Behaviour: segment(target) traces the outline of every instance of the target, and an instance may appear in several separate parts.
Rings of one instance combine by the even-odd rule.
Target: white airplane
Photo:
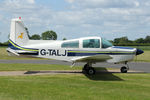
[[[20,56],[35,57],[46,58],[71,62],[73,67],[76,62],[84,62],[86,63],[83,68],[83,71],[90,75],[95,74],[95,70],[92,66],[92,64],[99,62],[105,62],[118,64],[119,63],[123,63],[126,65],[120,68],[122,73],[126,73],[129,69],[128,65],[127,63],[132,60],[135,56],[143,53],[143,51],[139,49],[127,47],[122,47],[114,46],[108,41],[103,38],[99,37],[87,37],[76,39],[66,40],[62,41],[58,40],[30,40],[27,33],[25,29],[25,27],[20,17],[19,18],[11,20],[11,26],[9,42],[9,48],[7,48],[7,52],[15,55]]]

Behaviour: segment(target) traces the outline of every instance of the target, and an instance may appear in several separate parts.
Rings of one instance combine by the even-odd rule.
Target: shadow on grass
[[[113,73],[121,73],[119,72],[110,72],[105,68],[99,68],[101,69],[96,69],[96,74],[94,75],[89,75],[85,73],[84,74],[85,76],[91,80],[100,81],[100,80],[103,81],[122,81],[124,80],[119,77],[114,75]]]
[[[58,73],[63,73],[66,74],[64,73],[68,74],[71,73],[69,74],[74,74],[72,73],[77,74],[82,73],[82,71],[75,71],[71,70],[73,71],[63,70],[55,70],[57,71],[53,70],[54,71],[28,71],[23,74],[32,74],[45,73],[46,74],[47,73],[51,74],[50,73],[60,74]]]
[[[94,75],[88,75],[85,73],[83,73],[85,76],[91,80],[93,80],[100,81],[98,80],[107,81],[123,81],[123,79],[119,78],[119,77],[114,75],[113,73],[121,73],[119,72],[110,72],[105,68],[96,68],[96,74]],[[66,71],[62,70],[64,71],[58,70],[60,71],[56,71],[52,70],[54,71],[28,71],[23,74],[36,74],[40,73],[51,74],[52,73],[53,75],[53,73],[57,74],[61,73],[66,74],[64,73],[69,74],[82,74],[82,71],[78,70],[79,71],[73,71],[75,70],[70,71],[64,70]]]

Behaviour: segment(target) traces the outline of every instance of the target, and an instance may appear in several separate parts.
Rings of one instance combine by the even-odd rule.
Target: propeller
[[[137,55],[139,55],[143,53],[144,53],[144,51],[140,49],[136,48],[136,53],[135,57],[136,55],[135,62],[137,62]]]
[[[141,54],[145,52],[144,51],[140,49],[137,49],[136,52],[136,56]]]

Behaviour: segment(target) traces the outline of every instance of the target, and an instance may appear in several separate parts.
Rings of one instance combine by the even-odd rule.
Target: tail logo
[[[25,33],[21,33],[18,37],[18,39],[21,38],[19,39],[23,39],[23,34]]]

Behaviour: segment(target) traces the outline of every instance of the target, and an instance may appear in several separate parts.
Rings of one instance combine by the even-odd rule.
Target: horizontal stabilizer
[[[8,48],[7,47],[7,52],[10,54],[8,55],[19,56],[19,54],[15,52],[15,50]]]

